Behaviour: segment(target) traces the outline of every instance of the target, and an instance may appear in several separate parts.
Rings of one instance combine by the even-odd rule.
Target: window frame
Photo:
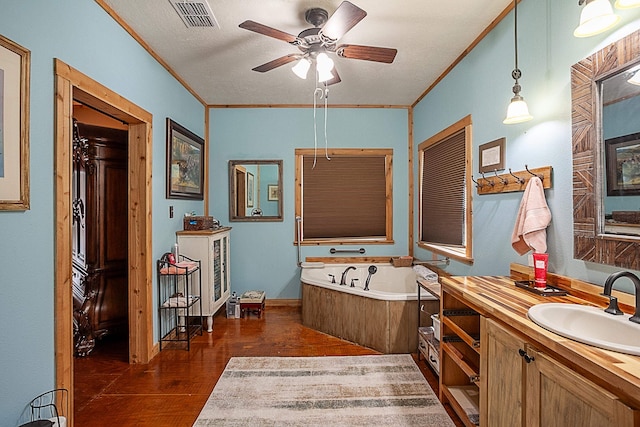
[[[419,158],[419,187],[418,208],[418,239],[417,246],[423,249],[455,259],[469,264],[473,264],[472,241],[472,216],[473,188],[471,184],[472,164],[472,120],[470,114],[419,144],[417,153]],[[465,193],[464,200],[464,222],[462,226],[464,234],[464,244],[460,246],[451,245],[434,242],[421,241],[423,233],[423,196],[424,152],[430,148],[444,141],[464,130],[465,145],[464,188]]]
[[[329,149],[326,153],[329,157],[346,156],[352,157],[363,156],[369,157],[374,156],[385,157],[385,236],[368,237],[312,238],[305,239],[302,231],[304,227],[304,218],[302,198],[304,189],[302,172],[304,166],[303,162],[305,157],[313,156],[315,155],[325,157],[325,150],[305,149],[295,149],[295,218],[301,218],[300,224],[296,220],[296,228],[294,236],[294,243],[302,245],[331,245],[354,244],[393,244],[393,181],[392,177],[393,149],[385,149],[341,148],[337,149]],[[303,236],[299,243],[298,225]]]

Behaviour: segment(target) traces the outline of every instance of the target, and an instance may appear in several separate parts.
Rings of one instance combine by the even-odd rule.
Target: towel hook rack
[[[528,169],[528,165],[525,164],[525,167],[526,171],[532,175],[537,177],[541,179],[542,180],[544,179],[544,175],[538,175],[532,172]]]
[[[516,175],[512,172],[511,168],[509,168],[509,174],[514,177],[519,184],[524,184],[525,182],[526,181],[522,178]]]
[[[482,176],[482,177],[489,185],[493,187],[496,184],[491,180],[487,179],[484,174],[484,172],[480,172]]]
[[[474,183],[475,183],[477,188],[482,188],[483,186],[483,184],[478,181],[475,180],[472,174],[471,179]]]
[[[494,169],[494,173],[497,179],[498,178],[500,180],[503,185],[508,185],[508,180],[505,178],[501,178],[503,177],[498,176],[497,169]]]

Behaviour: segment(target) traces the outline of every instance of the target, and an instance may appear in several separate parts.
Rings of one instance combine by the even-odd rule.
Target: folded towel
[[[167,267],[162,267],[160,271],[161,274],[168,274],[172,275],[177,274],[185,274],[192,271],[197,267],[197,263],[193,262],[185,261],[170,265]]]
[[[516,221],[512,235],[512,246],[519,255],[523,255],[530,250],[539,253],[545,253],[547,249],[546,236],[546,229],[551,220],[551,213],[547,205],[545,198],[543,184],[539,177],[536,176],[530,179],[525,189],[517,216]]]
[[[413,268],[414,272],[420,277],[424,279],[429,281],[436,282],[438,281],[438,277],[437,273],[434,272],[422,265],[414,265]]]
[[[180,296],[173,296],[175,297],[170,297],[168,300],[163,303],[163,307],[186,307],[195,301],[193,296],[186,297]]]

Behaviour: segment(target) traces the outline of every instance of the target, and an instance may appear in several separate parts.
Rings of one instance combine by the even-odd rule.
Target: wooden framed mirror
[[[229,220],[233,222],[283,221],[282,182],[282,160],[229,160]]]
[[[614,96],[617,100],[611,100],[608,95],[615,79],[624,73],[631,74],[640,63],[640,31],[636,31],[575,64],[571,69],[572,111],[573,191],[574,219],[574,258],[586,261],[631,269],[640,270],[640,232],[631,232],[632,228],[615,226],[621,222],[612,221],[611,202],[607,200],[607,180],[616,179],[611,170],[611,158],[607,169],[607,156],[604,141],[622,132],[632,134],[633,130],[622,130],[607,128],[604,123],[609,123],[604,106],[634,98],[640,101],[637,88],[628,94]],[[626,194],[622,197],[638,197],[634,210],[621,210],[629,217],[640,216],[640,196]],[[640,227],[640,219],[636,225],[632,221],[628,225]],[[624,203],[635,201],[628,199]]]

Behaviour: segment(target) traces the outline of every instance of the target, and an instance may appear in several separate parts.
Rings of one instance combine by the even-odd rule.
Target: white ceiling
[[[300,52],[296,47],[277,39],[239,28],[241,21],[250,20],[295,35],[312,26],[304,21],[304,13],[308,8],[321,7],[331,16],[343,0],[207,0],[220,28],[187,28],[168,0],[95,0],[112,9],[179,78],[208,105],[254,105],[313,104],[314,79],[301,80],[290,71],[294,62],[264,73],[254,72],[252,68],[285,55]],[[404,106],[412,105],[421,95],[472,43],[512,1],[502,0],[350,0],[354,4],[367,12],[367,16],[337,42],[342,43],[396,48],[398,52],[392,64],[333,57],[342,81],[329,87],[329,104]]]

